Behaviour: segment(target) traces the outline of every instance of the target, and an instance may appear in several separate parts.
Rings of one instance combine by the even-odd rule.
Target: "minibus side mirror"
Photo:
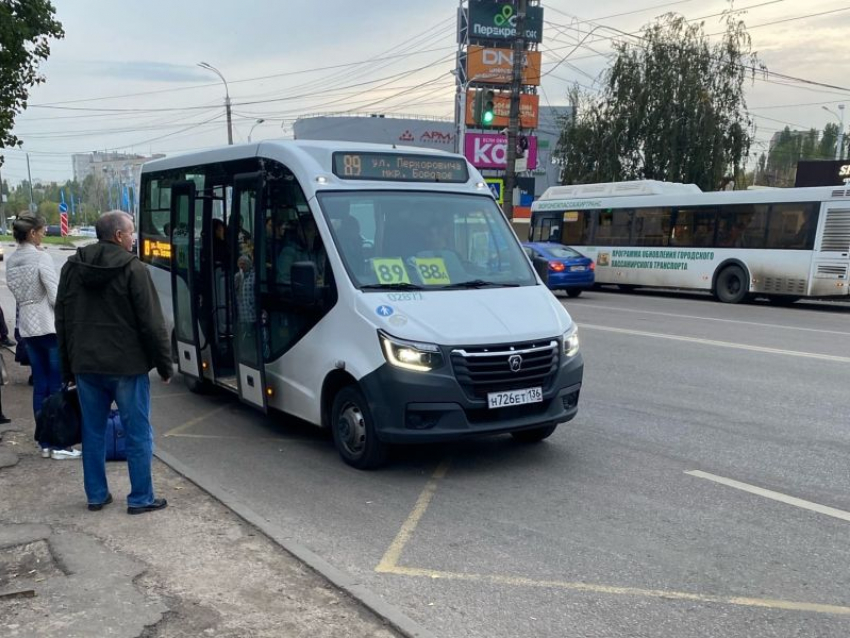
[[[317,271],[315,264],[312,262],[295,262],[291,268],[291,280],[293,301],[297,304],[302,305],[312,305],[318,300]]]
[[[540,256],[536,256],[532,258],[532,263],[535,270],[540,277],[544,284],[548,286],[549,270],[549,260]]]

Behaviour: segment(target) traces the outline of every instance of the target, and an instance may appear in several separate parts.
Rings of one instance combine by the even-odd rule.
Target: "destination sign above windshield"
[[[419,182],[464,183],[468,181],[469,175],[466,162],[462,159],[427,155],[374,152],[335,152],[333,156],[333,173],[340,178],[351,180],[400,181]]]

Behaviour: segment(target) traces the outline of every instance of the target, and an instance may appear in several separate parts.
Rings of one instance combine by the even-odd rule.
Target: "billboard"
[[[506,49],[469,45],[466,60],[466,79],[472,84],[476,83],[491,84],[507,84],[511,83],[513,75],[514,50]],[[523,53],[522,76],[522,84],[536,86],[540,85],[542,55],[540,51],[527,51]]]
[[[455,123],[448,121],[421,120],[409,118],[330,116],[300,118],[294,123],[293,132],[295,139],[328,140],[405,145],[454,152],[457,133]]]
[[[507,136],[499,133],[467,133],[465,137],[464,150],[466,158],[477,168],[492,169],[505,169],[507,164]],[[528,148],[526,155],[528,171],[535,169],[537,164],[537,138],[533,136],[527,136]]]
[[[520,94],[520,127],[526,129],[534,129],[538,128],[539,110],[539,95]],[[497,128],[503,128],[509,126],[510,106],[510,93],[496,93],[494,97],[494,112],[495,116],[490,126]],[[474,119],[474,107],[475,91],[468,91],[466,102],[466,125],[475,127],[478,123]]]
[[[513,2],[494,2],[490,0],[470,0],[469,4],[468,25],[468,36],[470,40],[515,40],[517,36],[517,8]],[[525,41],[538,43],[542,42],[543,25],[543,10],[541,6],[526,8],[525,29]]]
[[[795,187],[832,186],[850,184],[850,160],[806,160],[798,162],[796,176]]]

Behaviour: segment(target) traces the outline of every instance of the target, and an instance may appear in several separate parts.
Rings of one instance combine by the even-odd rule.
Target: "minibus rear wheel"
[[[553,434],[557,427],[557,424],[553,424],[547,426],[511,432],[511,434],[517,442],[526,443],[535,443],[544,440]]]
[[[361,391],[356,386],[346,386],[338,392],[333,402],[331,424],[335,445],[343,461],[358,469],[373,469],[382,465],[387,459],[388,446],[378,439],[373,418],[367,402]]]

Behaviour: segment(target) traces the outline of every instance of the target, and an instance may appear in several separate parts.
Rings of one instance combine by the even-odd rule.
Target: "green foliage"
[[[55,10],[50,0],[0,0],[0,88],[0,148],[20,146],[22,141],[11,133],[16,115],[26,108],[30,87],[44,82],[44,78],[38,71],[39,62],[47,59],[50,53],[49,38],[61,39],[65,36],[61,24],[54,19]],[[0,155],[0,166],[3,159]]]
[[[772,141],[768,154],[760,159],[759,170],[756,171],[755,183],[759,185],[778,187],[793,187],[795,183],[797,163],[801,160],[832,160],[835,156],[839,125],[829,123],[821,133],[814,129],[807,131],[792,131],[787,125]],[[847,150],[847,138],[842,145]]]
[[[745,25],[730,13],[726,17],[726,32],[717,44],[711,43],[701,24],[690,24],[681,15],[667,14],[645,27],[641,41],[623,41],[615,43],[616,59],[604,76],[604,88],[597,98],[575,91],[570,94],[575,116],[563,126],[556,154],[563,167],[562,183],[585,183],[645,179],[695,183],[705,190],[716,189],[725,175],[737,175],[749,151],[751,121],[747,112],[743,89],[748,73],[758,65]]]

